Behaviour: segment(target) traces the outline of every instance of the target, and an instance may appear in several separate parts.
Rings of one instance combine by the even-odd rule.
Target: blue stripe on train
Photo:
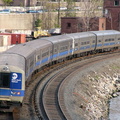
[[[52,58],[54,58],[58,57],[58,54],[54,54]]]
[[[44,59],[40,62],[43,63],[44,63],[48,61],[48,57]]]
[[[104,46],[113,45],[116,43],[114,42],[110,43],[104,43]]]
[[[80,50],[89,49],[91,47],[89,46],[83,46],[85,47],[80,47]]]
[[[97,44],[97,47],[102,47],[102,44]]]
[[[68,53],[68,51],[64,51],[64,52],[59,53],[59,56],[67,55]]]
[[[70,48],[69,53],[72,53],[74,51],[71,49]]]
[[[0,96],[21,96],[19,97],[24,96],[25,92],[24,90],[20,90],[8,89],[0,89]],[[16,94],[19,92],[20,92],[20,94]]]

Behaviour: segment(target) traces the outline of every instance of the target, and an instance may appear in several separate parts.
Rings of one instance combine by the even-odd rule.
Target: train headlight
[[[17,95],[20,95],[20,92],[17,92]]]
[[[9,66],[4,66],[2,70],[5,71],[10,71],[8,67]]]

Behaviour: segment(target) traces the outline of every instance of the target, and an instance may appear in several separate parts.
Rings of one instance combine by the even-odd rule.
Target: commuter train
[[[102,52],[109,51],[117,49],[119,49],[120,45],[120,33],[119,31],[111,30],[107,30],[103,31],[93,31],[77,33],[65,34],[56,36],[48,37],[41,38],[33,41],[21,44],[19,44],[0,54],[0,109],[5,107],[10,109],[13,106],[22,104],[23,99],[25,94],[25,87],[26,81],[30,78],[32,74],[43,68],[44,66],[49,65],[56,64],[57,62],[61,62],[71,58],[76,57],[84,56],[89,54],[93,54],[97,52]]]

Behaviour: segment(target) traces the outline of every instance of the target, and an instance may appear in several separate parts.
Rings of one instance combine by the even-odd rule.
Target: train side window
[[[95,40],[93,40],[93,43],[95,43]]]
[[[29,64],[28,60],[26,66],[26,71],[28,72],[29,65],[28,62]]]
[[[47,57],[49,55],[49,51],[47,51],[46,53]]]
[[[54,52],[57,53],[57,49],[55,47]]]
[[[101,42],[101,40],[98,40],[98,42]]]
[[[52,50],[50,50],[50,53],[52,53]]]
[[[49,53],[49,51],[47,51],[43,53],[42,56],[43,57],[47,56]]]
[[[117,39],[120,40],[120,38]]]
[[[81,45],[85,45],[86,43],[87,42],[82,42]]]
[[[107,39],[104,41],[107,42],[109,40]]]
[[[91,42],[87,41],[87,45],[88,44]]]
[[[60,47],[60,51],[61,50],[64,48]]]
[[[63,50],[64,49],[62,45],[60,48],[60,50]]]
[[[34,61],[30,61],[30,67],[32,67],[34,63]]]
[[[29,67],[32,67],[34,64],[34,56],[31,56],[29,59]]]
[[[75,43],[75,46],[78,46],[78,43]]]
[[[65,46],[66,51],[68,48],[68,46]]]
[[[61,46],[60,49],[62,51],[64,51],[68,49],[68,48],[67,44],[66,46]]]
[[[45,53],[43,53],[42,56],[43,58],[45,55]]]
[[[38,55],[37,58],[37,60],[40,60],[40,55]]]

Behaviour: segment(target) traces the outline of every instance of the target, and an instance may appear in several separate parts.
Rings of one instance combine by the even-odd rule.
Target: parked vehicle
[[[36,27],[36,30],[32,31],[31,36],[28,37],[32,37],[30,38],[34,39],[42,37],[48,37],[52,35],[47,31],[41,29],[41,27]]]
[[[4,10],[0,10],[0,13],[10,13],[12,11],[9,9],[2,9]]]
[[[0,35],[10,35],[11,37],[11,45],[16,44],[25,43],[26,41],[26,35],[25,34],[21,34],[9,33],[0,33]]]
[[[30,10],[26,11],[26,13],[37,13],[37,11],[35,10]]]

